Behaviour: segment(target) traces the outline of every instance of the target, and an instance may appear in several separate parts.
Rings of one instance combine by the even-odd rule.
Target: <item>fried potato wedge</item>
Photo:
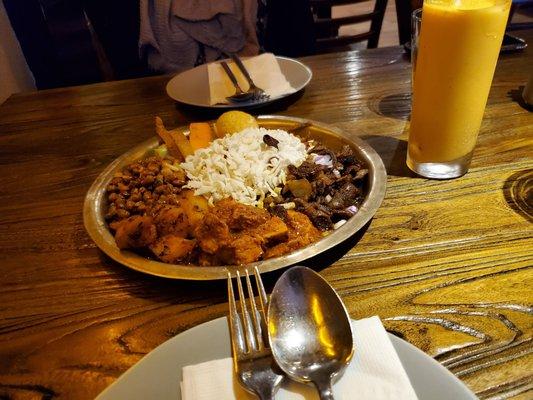
[[[185,158],[194,153],[194,151],[188,139],[183,133],[183,132],[175,130],[171,130],[173,131],[169,131],[180,152],[184,159]]]
[[[157,258],[164,262],[171,263],[176,263],[190,255],[196,244],[196,240],[189,240],[179,236],[173,235],[167,235],[160,238],[149,246],[151,250]]]
[[[173,157],[174,157],[180,161],[184,161],[185,158],[181,152],[180,149],[175,141],[172,133],[166,129],[162,120],[159,116],[155,116],[155,126],[156,132],[160,139],[164,142],[167,147],[168,153]]]
[[[170,234],[185,237],[190,230],[189,218],[185,210],[181,207],[171,205],[167,205],[160,208],[153,216],[153,220],[157,228],[158,234],[162,236]]]
[[[196,196],[192,190],[185,189],[180,194],[180,205],[184,211],[188,218],[188,221],[191,227],[191,234],[195,228],[202,220],[204,216],[207,212],[209,207],[206,199],[202,196]]]

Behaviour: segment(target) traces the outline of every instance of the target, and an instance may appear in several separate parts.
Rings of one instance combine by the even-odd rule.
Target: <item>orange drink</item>
[[[420,175],[432,178],[453,178],[466,173],[475,144],[486,104],[508,17],[511,0],[424,0],[422,12],[422,21],[413,78],[413,98],[409,137],[407,163],[409,168]]]

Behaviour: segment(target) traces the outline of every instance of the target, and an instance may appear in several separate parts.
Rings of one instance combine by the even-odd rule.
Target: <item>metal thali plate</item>
[[[107,204],[105,188],[116,172],[122,169],[129,164],[144,157],[146,153],[158,145],[158,138],[156,137],[142,143],[114,160],[96,179],[86,195],[83,211],[85,229],[98,247],[112,259],[134,270],[157,276],[174,279],[197,280],[207,280],[226,279],[228,271],[233,275],[237,272],[257,266],[261,273],[267,272],[287,267],[303,261],[334,247],[353,235],[369,221],[378,209],[385,195],[387,177],[384,165],[379,155],[365,141],[353,136],[349,136],[339,128],[307,119],[283,116],[259,116],[258,121],[260,126],[273,129],[289,129],[303,123],[311,123],[310,127],[303,130],[299,134],[308,139],[315,139],[335,151],[340,150],[343,145],[347,144],[355,151],[358,158],[365,163],[369,171],[366,184],[366,196],[357,213],[342,226],[316,242],[310,245],[280,257],[265,260],[241,266],[201,266],[168,264],[149,258],[128,250],[121,250],[116,246],[114,238],[108,227],[104,217]],[[178,128],[185,132],[189,127]]]

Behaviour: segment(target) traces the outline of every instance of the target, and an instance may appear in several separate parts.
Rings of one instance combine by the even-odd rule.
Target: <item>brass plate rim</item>
[[[226,279],[228,272],[232,275],[257,266],[261,273],[269,272],[294,265],[332,248],[346,240],[362,228],[373,216],[381,204],[385,195],[387,178],[386,170],[381,158],[371,146],[358,137],[349,137],[337,127],[309,119],[275,115],[264,115],[257,117],[259,124],[272,123],[283,123],[290,124],[311,123],[313,128],[319,128],[342,142],[350,144],[358,153],[369,169],[368,180],[368,193],[358,212],[343,225],[315,243],[283,256],[240,266],[213,266],[207,267],[171,264],[149,259],[131,251],[119,250],[106,224],[102,210],[105,202],[105,188],[115,172],[134,160],[139,159],[149,150],[157,145],[158,139],[154,137],[138,145],[120,156],[107,166],[92,184],[86,195],[83,208],[83,216],[85,229],[98,248],[115,261],[131,269],[147,274],[171,279],[194,280],[213,280]],[[185,131],[188,127],[177,128]]]

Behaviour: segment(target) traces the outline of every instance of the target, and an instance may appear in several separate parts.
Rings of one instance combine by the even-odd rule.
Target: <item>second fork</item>
[[[245,271],[245,278],[249,302],[249,309],[244,294],[240,275],[237,271],[237,289],[239,293],[240,316],[237,307],[231,276],[228,272],[229,323],[234,368],[241,386],[247,391],[256,395],[262,400],[272,400],[279,386],[284,379],[284,375],[274,362],[266,334],[266,317],[267,297],[257,267],[254,272],[260,304],[260,310],[257,306],[248,271]]]

